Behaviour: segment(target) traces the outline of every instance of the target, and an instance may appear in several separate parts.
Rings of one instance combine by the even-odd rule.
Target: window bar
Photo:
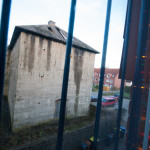
[[[101,65],[101,70],[100,77],[99,86],[98,99],[96,113],[95,125],[94,132],[94,139],[93,150],[96,150],[97,148],[97,140],[99,132],[100,115],[101,111],[101,102],[102,100],[103,86],[104,79],[105,69],[106,56],[107,50],[108,36],[109,30],[110,16],[111,12],[111,8],[112,0],[108,0],[107,7],[107,12],[106,16],[105,29],[104,37],[103,48],[102,58]]]
[[[127,150],[135,150],[137,149],[138,135],[138,130],[139,113],[139,109],[138,109],[140,104],[141,94],[141,83],[140,79],[141,75],[140,68],[142,67],[140,67],[142,59],[141,57],[143,52],[143,35],[144,29],[143,27],[145,22],[144,17],[146,2],[146,0],[142,0],[141,3],[141,10],[140,15],[139,30],[138,39],[137,52],[137,56],[134,75],[133,87],[131,108],[131,112],[129,120],[128,140],[127,143]]]
[[[70,15],[69,24],[67,40],[66,46],[66,50],[65,63],[64,68],[63,83],[62,88],[61,101],[59,117],[59,125],[58,130],[57,141],[56,150],[60,150],[64,149],[62,147],[63,138],[64,124],[65,115],[66,105],[67,94],[68,84],[69,73],[70,65],[70,59],[72,44],[73,35],[74,23],[75,18],[76,2],[78,0],[72,0],[71,3]]]
[[[149,123],[150,119],[150,83],[149,85],[149,89],[148,102],[147,110],[146,117],[145,130],[144,135],[143,146],[143,150],[147,150],[148,144],[148,140],[150,128],[150,121]]]
[[[118,101],[119,103],[117,118],[116,130],[115,139],[114,146],[114,150],[118,150],[119,133],[120,131],[121,118],[122,110],[123,97],[124,91],[124,85],[126,70],[127,59],[128,51],[129,36],[130,32],[130,24],[131,20],[132,6],[132,2],[133,4],[132,0],[130,0],[128,1],[127,12],[127,17],[125,33],[124,47],[123,50],[123,60],[121,72],[121,82],[120,93],[120,97]]]
[[[2,8],[0,22],[0,126],[1,124],[1,113],[2,109],[1,111],[2,104],[3,90],[4,82],[5,66],[6,57],[7,43],[8,32],[9,20],[10,12],[11,4],[11,0],[3,0],[2,3]]]

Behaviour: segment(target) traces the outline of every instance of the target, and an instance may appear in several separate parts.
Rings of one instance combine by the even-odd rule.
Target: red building
[[[104,84],[102,85],[107,86],[111,87],[110,88],[114,87],[118,89],[120,88],[120,85],[121,81],[118,77],[119,73],[119,69],[105,69],[105,73],[104,77],[105,75],[104,80]],[[94,69],[93,78],[93,85],[99,85],[100,73],[100,68],[96,68]]]

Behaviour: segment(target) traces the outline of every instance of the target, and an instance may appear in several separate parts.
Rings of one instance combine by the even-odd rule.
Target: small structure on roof
[[[54,22],[50,21],[47,25],[38,25],[16,26],[9,47],[10,52],[11,50],[11,56],[10,71],[9,84],[8,97],[12,124],[14,129],[26,126],[32,125],[52,119],[58,118],[59,113],[61,93],[66,49],[67,32],[56,26]],[[83,116],[87,114],[89,110],[90,102],[90,97],[92,86],[92,78],[94,67],[95,54],[99,53],[89,46],[73,36],[73,44],[71,56],[70,71],[67,102],[66,116]]]

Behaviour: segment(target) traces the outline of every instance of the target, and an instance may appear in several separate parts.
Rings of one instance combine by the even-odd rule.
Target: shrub
[[[97,89],[100,87],[97,85],[94,87]]]
[[[124,91],[126,93],[130,93],[131,91],[131,87],[125,86]]]
[[[112,92],[113,91],[118,90],[116,87],[111,87]]]

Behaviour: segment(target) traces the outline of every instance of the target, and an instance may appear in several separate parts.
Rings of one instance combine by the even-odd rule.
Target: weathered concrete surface
[[[9,97],[8,96],[8,84],[10,73],[9,75],[10,71],[10,65],[11,55],[11,51],[8,49],[7,48],[6,61],[5,72],[5,76],[4,87],[3,96]]]
[[[9,81],[8,92],[9,110],[10,108],[11,120],[13,124],[14,116],[14,111],[16,96],[17,83],[18,77],[18,67],[19,59],[20,43],[20,37],[19,37],[14,47],[14,49],[11,53],[10,71]]]
[[[11,117],[13,121],[13,129],[34,124],[52,119],[56,116],[56,112],[58,108],[58,101],[61,97],[62,82],[64,65],[65,57],[66,46],[63,44],[55,42],[25,33],[21,33],[21,34],[12,52],[11,68],[10,73],[11,73],[9,89],[9,101],[11,113]],[[70,72],[68,89],[67,106],[66,116],[81,116],[87,114],[89,109],[90,101],[90,95],[92,87],[92,78],[94,67],[95,54],[80,50],[76,48],[72,48],[70,68]]]

